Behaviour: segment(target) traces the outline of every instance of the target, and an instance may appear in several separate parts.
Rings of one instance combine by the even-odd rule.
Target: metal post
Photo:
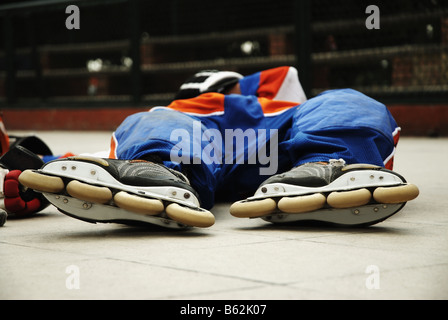
[[[173,0],[171,4],[171,34],[174,35],[178,35],[178,10],[179,4],[178,0]]]
[[[5,52],[6,74],[5,91],[7,103],[11,104],[15,102],[16,98],[16,72],[14,46],[14,39],[12,22],[12,18],[11,14],[7,13],[4,16],[4,30]]]
[[[130,55],[132,60],[131,75],[131,89],[132,97],[134,104],[139,104],[141,100],[141,63],[140,40],[140,4],[139,0],[129,0],[129,14],[130,36]]]
[[[295,14],[295,39],[296,61],[296,68],[297,68],[302,86],[307,97],[311,98],[312,78],[312,61],[311,57],[312,49],[311,8],[310,0],[295,0],[294,4]]]
[[[44,80],[42,74],[42,68],[36,38],[36,28],[33,14],[29,13],[26,17],[27,29],[29,43],[31,50],[31,59],[35,72],[35,85],[36,95],[39,96],[42,101],[45,99]]]

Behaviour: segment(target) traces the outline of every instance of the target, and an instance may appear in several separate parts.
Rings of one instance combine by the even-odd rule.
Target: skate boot
[[[170,228],[207,227],[213,225],[215,220],[213,214],[200,207],[198,196],[184,175],[161,164],[144,160],[117,160],[81,156],[55,160],[47,163],[40,170],[27,170],[22,173],[19,178],[20,183],[29,188],[42,193],[46,198],[62,212],[75,218],[90,222],[112,222],[130,224],[137,222],[148,223]]]
[[[234,217],[260,218],[273,223],[304,221],[316,221],[347,226],[365,226],[374,224],[384,220],[402,209],[406,202],[416,198],[419,193],[417,186],[407,183],[403,177],[394,172],[375,165],[365,164],[356,164],[346,165],[344,160],[330,160],[330,163],[309,163],[296,167],[285,173],[275,175],[267,179],[258,189],[253,197],[233,203],[229,211]]]

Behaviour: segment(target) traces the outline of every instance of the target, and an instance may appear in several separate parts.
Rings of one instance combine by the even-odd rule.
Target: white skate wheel
[[[277,205],[275,201],[271,198],[266,198],[261,200],[244,201],[239,201],[232,204],[230,208],[230,212],[233,216],[241,218],[251,218],[258,217],[270,214],[276,211]]]
[[[417,186],[413,184],[408,184],[399,186],[391,187],[379,187],[373,192],[373,196],[375,200],[379,203],[385,203],[389,204],[406,202],[415,199],[419,194],[419,190]]]
[[[117,206],[123,209],[136,213],[144,215],[156,215],[162,213],[164,210],[164,206],[161,200],[157,199],[151,199],[130,194],[123,191],[119,191],[114,197],[114,201]]]
[[[176,203],[170,203],[166,208],[166,213],[168,217],[176,221],[184,224],[189,226],[200,227],[210,227],[215,223],[215,219],[214,215],[210,212],[204,209],[199,208],[199,210],[197,210],[180,205]]]
[[[327,202],[331,207],[336,208],[350,208],[365,205],[369,202],[371,198],[371,194],[369,190],[362,188],[364,189],[350,190],[351,191],[332,192],[327,198]]]
[[[54,193],[58,193],[64,190],[64,182],[60,177],[56,177],[42,174],[38,172],[31,170],[24,170],[20,175],[18,179],[21,184],[31,189],[41,192]]]
[[[326,197],[320,193],[316,193],[316,194],[300,196],[292,197],[284,197],[280,199],[278,203],[278,207],[282,212],[289,213],[301,213],[314,211],[320,209],[325,205],[326,201]]]
[[[109,202],[112,198],[112,193],[110,189],[106,187],[95,186],[80,182],[76,180],[72,180],[67,184],[66,189],[67,193],[73,197],[82,200],[90,202],[99,203],[103,204]]]

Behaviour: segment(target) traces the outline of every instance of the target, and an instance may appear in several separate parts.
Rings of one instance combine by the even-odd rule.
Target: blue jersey
[[[394,152],[400,130],[385,106],[359,92],[349,89],[327,91],[307,101],[293,67],[281,67],[260,72],[240,79],[241,94],[224,95],[219,93],[206,93],[194,98],[174,101],[166,107],[154,107],[148,112],[142,112],[129,116],[115,131],[112,138],[110,158],[135,159],[156,155],[161,158],[168,167],[187,172],[192,185],[200,195],[203,207],[212,208],[216,195],[227,195],[228,200],[240,199],[251,195],[261,183],[270,176],[307,162],[322,161],[342,158],[348,163],[369,163],[392,168]]]

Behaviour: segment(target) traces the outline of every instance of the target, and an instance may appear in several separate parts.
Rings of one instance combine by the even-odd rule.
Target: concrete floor
[[[445,166],[448,155],[448,138],[403,138],[399,143],[394,169],[419,187],[421,193],[417,199],[408,203],[402,211],[389,219],[372,227],[351,229],[311,226],[277,226],[259,219],[236,219],[228,213],[229,203],[217,204],[212,211],[216,214],[216,223],[212,228],[177,231],[155,228],[132,227],[115,224],[91,224],[68,217],[49,207],[31,219],[9,220],[0,229],[0,299],[147,299],[170,300],[229,300],[364,299],[448,299],[448,171]],[[49,144],[55,154],[69,152],[92,152],[108,148],[110,132],[37,132],[36,134]]]

